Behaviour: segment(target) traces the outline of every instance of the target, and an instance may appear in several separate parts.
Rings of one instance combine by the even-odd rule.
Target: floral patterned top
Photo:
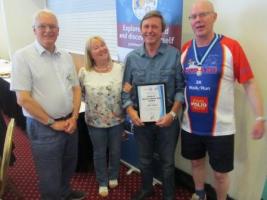
[[[85,115],[85,120],[86,124],[94,127],[105,128],[114,126],[119,124],[124,121],[124,117],[123,110],[121,104],[121,92],[122,88],[123,68],[121,64],[113,62],[112,71],[104,73],[100,73],[95,71],[87,71],[85,68],[81,68],[79,72],[79,79],[82,90],[83,98],[86,104]]]

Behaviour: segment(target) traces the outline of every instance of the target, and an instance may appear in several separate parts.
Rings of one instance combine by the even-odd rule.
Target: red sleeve
[[[234,75],[238,82],[240,83],[244,83],[254,77],[254,75],[251,68],[247,58],[242,48],[238,42],[229,38],[225,37],[224,37],[222,42],[231,50],[233,58],[233,65]]]
[[[183,52],[191,45],[192,41],[191,39],[190,41],[186,42],[183,46],[181,51]]]

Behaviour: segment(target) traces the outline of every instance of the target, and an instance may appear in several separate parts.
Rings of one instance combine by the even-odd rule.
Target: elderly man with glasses
[[[189,18],[195,37],[183,46],[181,60],[186,82],[185,96],[186,104],[182,126],[182,155],[191,161],[192,167],[192,173],[195,185],[195,193],[192,197],[192,200],[206,200],[206,195],[204,190],[205,172],[205,156],[207,151],[209,155],[209,162],[214,172],[215,184],[215,188],[217,196],[217,200],[226,200],[230,182],[228,172],[233,171],[234,149],[234,135],[235,131],[234,116],[234,81],[236,80],[243,85],[252,107],[256,116],[256,120],[252,132],[253,139],[259,139],[263,136],[265,117],[264,119],[263,106],[255,81],[254,76],[245,54],[238,42],[226,36],[215,33],[213,28],[217,15],[211,2],[204,0],[197,0],[192,6]]]
[[[12,60],[13,64],[11,79],[11,89],[16,92],[18,104],[22,106],[24,114],[27,119],[27,133],[30,140],[34,160],[39,180],[39,186],[42,200],[55,200],[64,199],[68,200],[84,198],[84,193],[72,190],[70,186],[70,180],[76,168],[78,139],[76,130],[77,126],[76,121],[78,117],[81,98],[81,92],[74,64],[70,55],[66,52],[57,48],[55,43],[59,33],[58,21],[56,17],[51,11],[45,10],[39,10],[34,17],[33,31],[36,37],[36,41],[24,48],[16,52]]]

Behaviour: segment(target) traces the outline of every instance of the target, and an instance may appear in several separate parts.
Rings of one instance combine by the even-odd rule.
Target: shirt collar
[[[165,48],[166,44],[163,44],[161,41],[160,46],[161,47],[159,47],[156,55],[160,54],[164,54],[165,50]],[[145,47],[145,46],[144,42],[140,50],[140,55],[143,56],[147,55]]]
[[[35,41],[35,46],[40,56],[41,55],[45,53],[49,53],[47,52],[51,53],[43,47],[36,39]],[[52,54],[56,55],[60,55],[60,52],[58,48],[57,47],[56,45],[54,52]]]

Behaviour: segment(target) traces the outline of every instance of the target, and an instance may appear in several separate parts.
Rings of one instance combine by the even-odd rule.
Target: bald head
[[[210,12],[214,12],[214,7],[212,3],[210,1],[206,0],[197,0],[192,4],[191,11],[200,7],[210,11]]]

